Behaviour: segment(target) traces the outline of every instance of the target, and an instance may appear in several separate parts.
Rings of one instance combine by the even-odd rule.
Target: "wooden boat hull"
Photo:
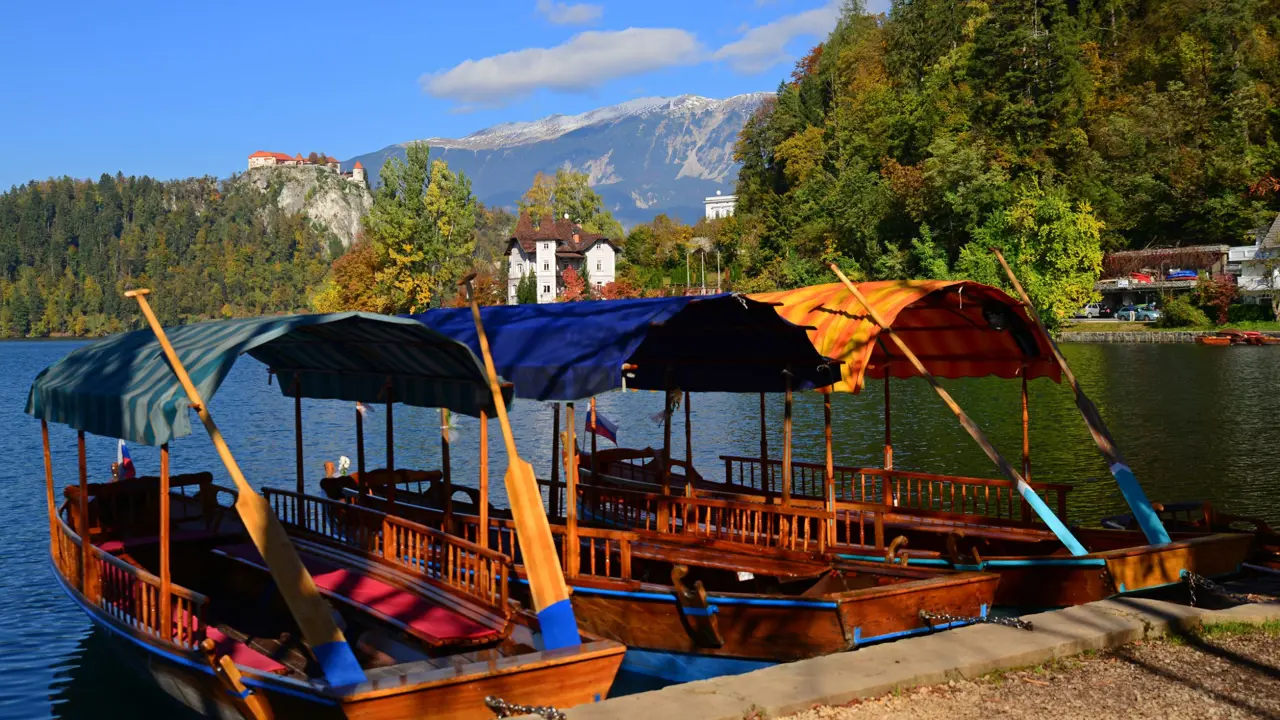
[[[380,687],[378,682],[334,691],[310,686],[306,683],[241,668],[246,685],[266,698],[276,718],[350,718],[375,719],[412,717],[455,718],[459,720],[490,720],[494,714],[484,705],[484,697],[494,695],[513,703],[543,705],[564,708],[604,699],[623,659],[623,649],[610,642],[593,642],[580,648],[542,653],[543,659],[522,663],[474,663],[447,670],[436,670],[439,680],[401,685],[397,680]],[[57,572],[53,573],[60,586],[96,626],[104,630],[120,658],[171,697],[195,711],[212,717],[239,718],[241,714],[226,698],[226,690],[199,653],[179,653],[151,641],[117,619],[86,602],[85,598]]]
[[[1209,346],[1228,346],[1233,344],[1233,340],[1229,337],[1213,336],[1197,336],[1195,340],[1197,344]]]

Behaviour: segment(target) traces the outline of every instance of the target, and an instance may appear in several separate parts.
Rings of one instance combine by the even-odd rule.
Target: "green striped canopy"
[[[276,375],[283,395],[293,397],[296,376],[301,397],[384,403],[389,382],[396,402],[423,407],[441,407],[476,417],[482,410],[493,416],[495,409],[483,367],[468,347],[413,320],[359,312],[203,322],[165,330],[203,400],[208,404],[240,355],[246,353],[267,365]],[[31,386],[26,407],[27,414],[95,434],[150,445],[160,445],[191,432],[187,398],[152,330],[148,329],[112,336],[76,350],[41,372]]]

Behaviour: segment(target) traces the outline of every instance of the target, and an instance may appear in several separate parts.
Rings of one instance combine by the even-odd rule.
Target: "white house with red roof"
[[[537,303],[554,303],[563,287],[561,272],[571,266],[579,273],[585,272],[588,281],[597,289],[615,281],[616,259],[619,249],[617,243],[603,235],[585,232],[580,225],[567,219],[555,219],[550,215],[545,215],[536,230],[528,213],[522,213],[507,246],[508,266],[508,304],[517,304],[517,289],[521,278],[533,273],[537,284]]]

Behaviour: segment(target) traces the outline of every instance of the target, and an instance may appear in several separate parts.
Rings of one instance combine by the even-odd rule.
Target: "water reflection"
[[[123,661],[107,632],[96,628],[85,636],[55,672],[49,700],[52,717],[70,720],[107,720],[144,717],[181,719],[201,717],[176,701],[159,689],[155,683],[143,678],[134,667]]]

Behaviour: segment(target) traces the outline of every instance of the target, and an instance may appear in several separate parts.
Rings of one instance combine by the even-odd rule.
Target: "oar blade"
[[[505,475],[505,484],[516,527],[518,541],[534,604],[542,629],[544,645],[548,649],[581,644],[563,573],[563,567],[543,510],[541,497],[533,467],[519,456],[512,458]]]

